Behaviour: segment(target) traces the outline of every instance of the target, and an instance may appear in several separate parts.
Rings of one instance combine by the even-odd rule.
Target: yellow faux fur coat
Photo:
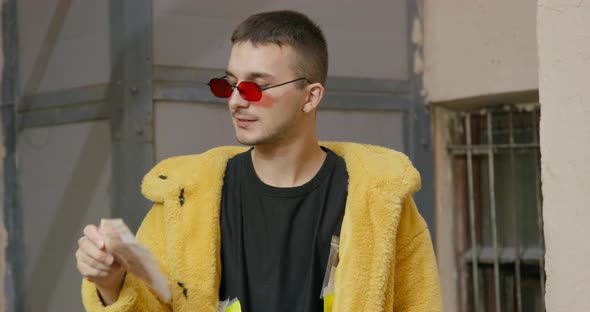
[[[332,311],[365,311],[369,312],[390,311],[442,311],[440,287],[438,273],[429,232],[412,199],[412,193],[420,188],[420,176],[405,155],[382,147],[349,143],[323,142],[322,144],[344,158],[349,176],[348,195],[340,237],[340,261],[335,273],[335,293]],[[219,220],[221,192],[227,160],[239,153],[246,151],[246,147],[219,147],[198,155],[174,157],[163,161],[152,169],[143,180],[142,193],[155,204],[145,218],[137,234],[138,239],[153,252],[168,277],[173,296],[170,303],[162,303],[144,284],[131,275],[127,275],[118,301],[107,307],[103,307],[93,284],[84,279],[82,287],[83,301],[87,311],[217,311],[220,277],[222,269],[220,263],[220,229]]]

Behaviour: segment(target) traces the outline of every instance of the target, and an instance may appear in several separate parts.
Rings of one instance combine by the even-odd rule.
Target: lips
[[[241,117],[235,116],[237,125],[241,128],[246,128],[253,124],[256,120],[249,117]]]
[[[251,117],[243,116],[235,116],[233,117],[237,119],[237,120],[244,121],[256,121],[256,119]]]

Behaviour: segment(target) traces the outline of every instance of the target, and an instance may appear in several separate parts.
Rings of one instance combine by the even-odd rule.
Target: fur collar
[[[345,160],[349,176],[348,195],[340,239],[340,263],[336,271],[334,311],[381,311],[394,304],[388,300],[394,300],[387,293],[393,291],[393,281],[396,246],[396,235],[404,199],[420,188],[419,174],[404,154],[383,147],[339,142],[320,142]],[[218,147],[202,154],[176,157],[165,160],[156,166],[145,176],[142,186],[142,192],[149,200],[164,204],[169,276],[173,289],[173,305],[187,311],[216,311],[221,270],[219,258],[220,248],[219,209],[224,174],[227,160],[239,153],[246,151],[247,147]],[[183,289],[178,289],[177,283],[181,282],[188,295],[183,296]]]

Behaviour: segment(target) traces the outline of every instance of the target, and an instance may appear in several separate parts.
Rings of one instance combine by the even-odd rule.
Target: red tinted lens
[[[214,78],[210,80],[209,85],[211,92],[217,97],[224,98],[228,98],[231,96],[232,92],[232,88],[228,81],[224,79],[220,78]]]
[[[260,88],[256,83],[252,82],[242,81],[238,86],[238,90],[240,94],[245,100],[250,101],[257,101],[261,100],[262,92]]]

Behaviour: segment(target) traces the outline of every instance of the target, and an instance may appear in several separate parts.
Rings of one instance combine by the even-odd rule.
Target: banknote
[[[106,250],[114,256],[121,264],[127,268],[128,274],[132,274],[145,282],[162,301],[168,303],[172,296],[170,286],[168,280],[150,251],[139,243],[136,239],[134,235],[123,221],[122,219],[101,219],[99,230],[104,237]]]

